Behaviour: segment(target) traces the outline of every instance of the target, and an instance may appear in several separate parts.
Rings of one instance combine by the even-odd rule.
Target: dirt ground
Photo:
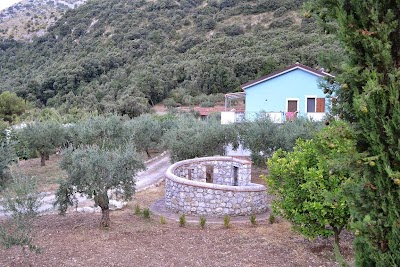
[[[39,218],[36,222],[33,230],[35,234],[35,242],[42,250],[41,255],[30,254],[27,262],[19,248],[14,248],[7,250],[0,248],[0,266],[24,266],[28,262],[33,266],[214,266],[337,266],[332,253],[331,240],[319,240],[309,241],[291,231],[289,223],[280,220],[273,224],[262,222],[255,226],[249,224],[239,225],[233,224],[231,228],[226,229],[221,225],[207,225],[203,231],[196,223],[180,228],[177,222],[167,220],[166,224],[160,224],[160,218],[153,216],[148,220],[139,215],[134,215],[134,206],[138,203],[142,208],[147,207],[164,194],[164,186],[138,193],[125,209],[111,213],[112,227],[108,230],[99,229],[100,214],[92,214],[70,213],[64,217],[56,215],[46,215]],[[343,235],[343,249],[347,257],[351,257],[351,236]]]
[[[161,224],[160,219],[153,214],[149,220],[133,213],[135,205],[145,208],[164,195],[164,185],[135,194],[134,198],[123,210],[111,212],[111,228],[107,230],[99,229],[100,213],[86,214],[72,212],[63,217],[58,215],[43,215],[36,220],[33,230],[34,234],[34,241],[42,250],[41,254],[30,254],[26,260],[20,248],[5,249],[0,246],[0,266],[55,266],[192,266],[297,266],[339,266],[334,260],[331,243],[332,239],[321,239],[310,241],[291,231],[289,223],[278,219],[276,223],[261,222],[254,226],[248,224],[233,224],[229,229],[225,229],[223,225],[207,225],[203,231],[198,224],[189,224],[184,227],[180,227],[178,222],[167,220],[165,224]],[[341,236],[343,251],[348,260],[352,258],[351,241],[351,234],[345,233]],[[262,183],[264,181],[257,177],[267,171],[255,168],[253,172],[253,181]],[[55,176],[58,158],[54,158],[46,168],[52,168]],[[36,162],[31,162],[30,172],[38,175],[43,171],[34,167]],[[43,174],[43,182],[47,181],[52,184],[53,179],[47,178],[48,173]]]

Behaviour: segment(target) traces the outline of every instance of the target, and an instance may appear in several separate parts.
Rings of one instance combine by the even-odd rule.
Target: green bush
[[[140,215],[141,213],[141,209],[139,205],[137,203],[134,208],[134,214],[136,215]]]
[[[142,212],[144,220],[145,219],[150,219],[150,215],[151,213],[149,209],[150,208],[144,208]]]
[[[275,223],[276,219],[273,213],[271,213],[269,217],[269,223],[271,224]]]
[[[179,225],[180,227],[184,227],[186,224],[186,218],[185,214],[182,214],[179,218]]]
[[[279,150],[268,160],[269,176],[265,178],[268,184],[269,192],[276,197],[272,205],[274,213],[281,215],[292,223],[293,228],[307,237],[312,238],[319,236],[335,236],[335,243],[339,246],[339,235],[341,231],[348,223],[350,216],[348,203],[343,190],[356,169],[353,164],[357,156],[355,136],[350,126],[343,122],[334,122],[329,126],[323,129],[311,140],[298,140],[292,152],[286,152]]]
[[[229,215],[224,215],[223,222],[224,220],[224,227],[228,229],[229,228],[231,227],[230,223],[231,219]]]
[[[252,224],[253,226],[257,224],[256,219],[256,215],[254,214],[253,213],[250,217],[251,226]]]
[[[162,224],[166,224],[166,220],[164,216],[160,216],[160,223]]]
[[[199,223],[201,228],[204,229],[206,224],[206,218],[202,216],[200,218],[200,222]]]
[[[215,105],[215,103],[211,101],[207,100],[207,101],[201,103],[200,106],[205,108],[208,107],[214,107]]]

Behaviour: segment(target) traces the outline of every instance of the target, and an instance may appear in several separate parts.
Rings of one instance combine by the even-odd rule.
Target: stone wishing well
[[[251,162],[246,160],[229,157],[217,156],[191,159],[178,162],[170,166],[166,173],[166,188],[165,205],[168,210],[183,213],[189,215],[210,215],[219,216],[228,215],[235,216],[257,214],[263,213],[267,210],[266,189],[263,185],[251,183]]]

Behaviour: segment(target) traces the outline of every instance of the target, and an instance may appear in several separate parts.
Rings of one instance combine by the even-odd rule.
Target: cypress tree
[[[356,123],[359,128],[359,150],[367,155],[359,164],[363,167],[361,172],[355,175],[354,184],[351,188],[350,205],[356,237],[355,242],[356,266],[400,266],[400,91],[400,0],[316,0],[317,5],[324,8],[318,10],[321,18],[326,19],[325,14],[330,12],[337,24],[337,34],[347,52],[348,60],[342,68],[342,74],[337,78],[342,86],[337,91],[340,113],[347,119]]]

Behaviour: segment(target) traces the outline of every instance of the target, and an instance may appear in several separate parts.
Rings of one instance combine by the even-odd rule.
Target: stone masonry
[[[251,162],[231,157],[220,157],[210,157],[191,159],[175,163],[166,171],[166,189],[165,204],[168,209],[186,214],[222,216],[227,215],[235,216],[257,214],[267,211],[266,194],[266,190],[265,186],[251,183]],[[211,175],[212,183],[206,183],[206,172],[212,171]]]

